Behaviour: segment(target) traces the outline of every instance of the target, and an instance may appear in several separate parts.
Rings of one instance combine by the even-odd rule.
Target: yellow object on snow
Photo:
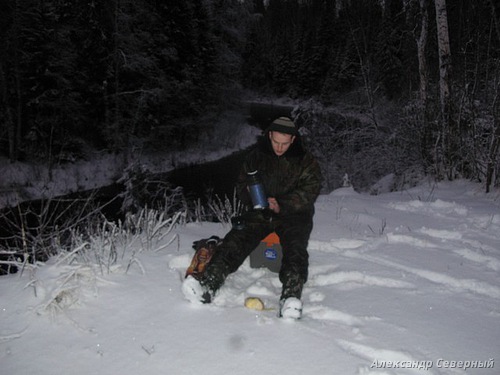
[[[245,307],[249,309],[261,311],[264,310],[264,305],[263,301],[259,298],[255,297],[249,297],[245,299]]]

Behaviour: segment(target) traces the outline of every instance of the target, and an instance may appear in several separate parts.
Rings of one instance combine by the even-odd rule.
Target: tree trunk
[[[19,50],[19,46],[20,22],[19,17],[20,11],[18,1],[15,0],[12,7],[13,11],[13,19],[11,28],[6,36],[12,40],[11,60],[13,64],[12,70],[13,72],[13,86],[16,98],[15,120],[12,110],[7,87],[11,81],[10,77],[6,76],[4,71],[1,68],[2,79],[5,86],[2,89],[2,100],[5,107],[6,124],[8,128],[9,158],[12,162],[19,159],[19,152],[22,140],[22,121],[21,112],[22,106],[21,101],[22,95],[21,90],[19,61],[20,57]]]
[[[439,61],[439,68],[440,78],[439,83],[440,93],[441,113],[442,117],[445,122],[449,115],[450,87],[451,53],[450,46],[446,4],[446,0],[435,0],[437,30]]]
[[[500,151],[500,123],[498,115],[500,112],[499,105],[500,86],[497,84],[492,107],[492,111],[494,120],[494,132],[492,138],[487,165],[486,176],[486,192],[489,193],[491,188],[494,186],[495,178],[495,171],[497,167],[497,158]],[[494,1],[490,0],[490,4],[492,9],[492,20],[494,24],[497,37],[500,42],[500,28],[499,21],[496,16],[496,11]]]
[[[16,151],[16,136],[15,125],[12,118],[12,112],[8,102],[7,91],[7,82],[5,74],[3,68],[3,64],[0,60],[0,109],[3,113],[4,124],[7,130],[8,137],[9,157],[10,161],[15,161],[17,152]]]
[[[426,54],[428,35],[429,20],[428,7],[428,0],[420,0],[421,23],[420,34],[416,41],[417,45],[417,49],[419,69],[419,76],[420,82],[419,89],[420,99],[423,103],[423,107],[426,108],[426,106],[428,95],[428,69],[427,65]]]
[[[438,158],[442,160],[441,163],[438,159],[438,172],[440,168],[439,164],[443,163],[448,164],[447,170],[442,172],[447,172],[450,179],[453,177],[453,166],[449,165],[452,159],[452,155],[458,150],[453,150],[453,146],[454,140],[450,137],[451,129],[450,117],[451,113],[451,105],[450,101],[451,95],[450,83],[451,55],[446,4],[446,0],[435,0],[437,31],[439,62],[439,81],[440,103],[440,114],[442,127],[440,143],[442,150],[437,150]]]
[[[116,138],[118,136],[118,128],[120,111],[119,98],[119,77],[120,63],[119,63],[121,56],[120,57],[121,52],[119,46],[118,36],[119,34],[119,21],[118,21],[120,9],[120,0],[115,0],[115,4],[113,24],[114,28],[113,41],[114,69],[114,80],[113,84],[114,100],[113,106],[114,112],[113,112],[111,128],[112,128]],[[114,146],[117,147],[116,143]]]
[[[495,170],[497,166],[497,157],[500,147],[500,123],[495,116],[494,124],[495,132],[493,136],[489,152],[486,173],[486,193],[489,193],[491,188],[494,186],[494,178]]]
[[[496,16],[497,12],[496,11],[495,4],[493,0],[490,0],[490,4],[492,9],[492,20],[493,20],[496,32],[497,37],[500,41],[500,23]]]
[[[22,103],[21,76],[19,66],[19,54],[17,50],[17,44],[16,42],[15,65],[15,88],[17,96],[16,114],[15,129],[15,146],[13,156],[14,160],[19,160],[19,153],[22,143]]]
[[[421,150],[425,168],[426,171],[435,168],[436,164],[435,156],[433,150],[435,140],[433,138],[433,122],[429,121],[428,100],[428,80],[429,74],[427,60],[427,49],[429,29],[429,0],[419,0],[420,16],[420,33],[415,36],[417,48],[419,79],[419,105],[423,115],[422,124]],[[415,25],[416,30],[419,25]]]

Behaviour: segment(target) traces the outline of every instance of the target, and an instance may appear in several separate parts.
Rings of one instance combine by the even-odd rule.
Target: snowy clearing
[[[281,287],[276,274],[266,269],[252,269],[247,261],[238,272],[230,276],[212,305],[193,305],[184,300],[181,291],[183,275],[193,253],[192,241],[215,234],[224,235],[228,229],[213,223],[200,223],[174,227],[158,244],[142,241],[118,250],[118,262],[104,271],[92,263],[60,258],[0,279],[0,357],[2,374],[192,374],[199,371],[205,374],[360,374],[498,374],[500,366],[500,200],[498,192],[486,196],[481,186],[464,181],[425,185],[407,191],[376,196],[361,195],[346,187],[320,197],[316,204],[315,226],[310,241],[310,277],[304,291],[304,315],[301,321],[288,321],[275,317]],[[243,308],[245,297],[261,297],[268,310],[256,311]]]

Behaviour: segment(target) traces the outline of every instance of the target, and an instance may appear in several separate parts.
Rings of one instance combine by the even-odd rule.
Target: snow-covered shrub
[[[212,214],[214,215],[216,220],[226,226],[230,224],[232,218],[238,216],[242,214],[245,208],[242,202],[238,198],[236,194],[236,190],[234,190],[233,195],[231,200],[226,196],[222,200],[218,195],[210,196],[208,200],[207,205]]]
[[[23,264],[27,262],[34,263],[38,261],[45,261],[52,256],[57,254],[63,249],[67,249],[71,243],[72,233],[79,228],[92,228],[101,218],[101,207],[92,193],[88,198],[53,198],[30,202],[3,211],[0,217],[2,224],[2,234],[0,234],[0,250],[5,254],[11,254],[9,261]]]
[[[308,147],[318,160],[322,169],[324,180],[323,190],[328,192],[344,185],[343,176],[347,173],[354,188],[361,191],[366,191],[383,177],[392,173],[397,175],[419,161],[419,155],[415,150],[418,145],[415,141],[415,135],[411,135],[408,123],[399,121],[397,109],[386,103],[378,108],[377,122],[374,122],[373,113],[367,113],[362,107],[324,107],[316,101],[309,101],[296,107],[293,114],[300,127],[301,134]]]
[[[117,182],[124,185],[124,190],[120,195],[123,201],[121,208],[122,212],[137,212],[146,207],[157,209],[169,209],[171,213],[176,211],[185,204],[182,189],[181,187],[174,187],[167,181],[158,178],[140,163],[134,163],[126,168],[122,176]]]
[[[143,274],[147,272],[140,260],[140,254],[145,251],[159,252],[176,243],[177,235],[172,233],[173,229],[179,222],[182,212],[177,213],[170,217],[166,217],[164,213],[149,209],[144,209],[136,214],[131,214],[127,216],[126,222],[112,222],[105,220],[90,233],[75,230],[72,234],[72,248],[68,250],[58,249],[58,253],[50,258],[44,263],[40,262],[35,265],[29,265],[30,279],[28,286],[32,288],[36,298],[42,300],[34,310],[40,314],[49,313],[53,315],[63,313],[68,309],[78,305],[87,298],[97,295],[99,284],[105,282],[102,276],[110,273],[127,272],[134,267]]]

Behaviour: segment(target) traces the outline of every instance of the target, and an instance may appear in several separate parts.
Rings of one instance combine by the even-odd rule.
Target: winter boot
[[[216,293],[224,283],[226,278],[229,273],[223,263],[215,261],[208,265],[206,270],[203,276],[200,280],[201,286],[205,287],[211,297],[212,298],[205,303],[210,303]]]
[[[201,284],[200,281],[191,275],[188,275],[185,279],[182,285],[182,291],[186,299],[193,303],[209,303],[212,301],[214,294],[209,289],[209,288]]]
[[[216,294],[216,293],[223,284],[228,274],[227,269],[219,262],[212,262],[207,265],[206,271],[201,276],[195,277],[196,275],[190,275],[186,277],[183,283],[182,288],[184,294],[187,299],[192,302],[211,303]]]
[[[279,316],[286,319],[300,319],[302,315],[302,304],[301,300],[295,297],[291,297],[280,300],[280,307]]]
[[[301,298],[304,282],[302,278],[297,274],[288,274],[284,279],[280,301],[280,307],[279,316],[285,318],[300,319],[302,315],[302,303],[300,299]]]

